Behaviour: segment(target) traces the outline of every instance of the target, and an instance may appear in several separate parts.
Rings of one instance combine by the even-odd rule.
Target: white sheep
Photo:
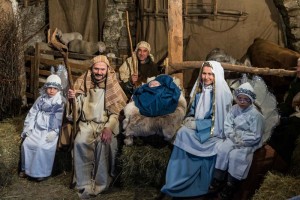
[[[93,55],[97,53],[98,51],[100,54],[102,53],[106,50],[106,46],[104,42],[100,42],[102,41],[96,43],[94,42],[90,42],[82,40],[75,39],[75,40],[70,41],[68,45],[69,51],[79,53],[85,54],[89,54]]]
[[[57,29],[56,37],[60,40],[63,44],[68,45],[69,42],[76,39],[78,40],[82,40],[83,39],[82,34],[78,32],[62,33],[63,32],[59,29]]]

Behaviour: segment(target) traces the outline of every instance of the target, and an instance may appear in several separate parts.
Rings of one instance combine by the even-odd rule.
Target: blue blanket
[[[180,96],[180,90],[177,85],[173,82],[173,78],[168,75],[159,75],[154,79],[162,85],[155,87],[151,87],[147,84],[145,84],[135,90],[133,95],[133,99],[141,114],[148,117],[153,117],[165,115],[172,113],[175,111],[178,105],[178,101]]]

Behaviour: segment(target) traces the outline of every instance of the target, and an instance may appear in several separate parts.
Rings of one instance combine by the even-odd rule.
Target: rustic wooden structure
[[[46,50],[41,47],[46,43],[38,42],[35,47],[35,55],[25,55],[25,65],[27,81],[27,87],[26,94],[27,98],[35,100],[39,95],[39,88],[43,85],[46,78],[48,76],[51,74],[49,67],[50,66],[64,65],[64,61],[61,53],[57,50],[51,49],[53,50]],[[73,80],[76,80],[81,74],[87,70],[90,66],[89,62],[84,62],[89,60],[96,55],[91,55],[81,54],[69,52],[68,57],[69,55],[69,64],[71,68],[71,72],[72,74]],[[127,58],[114,58],[122,61]],[[110,63],[112,63],[112,58],[109,58]],[[54,58],[49,58],[52,56]]]
[[[41,49],[41,43],[36,43],[35,54],[34,56],[26,55],[25,58],[25,62],[29,64],[26,65],[26,71],[28,79],[27,80],[27,90],[26,94],[28,98],[36,99],[39,95],[38,90],[43,83],[43,79],[51,74],[49,69],[42,66],[56,66],[60,64],[64,66],[64,61],[61,59],[56,59],[46,58],[45,54],[46,55],[52,55],[58,58],[62,57],[59,51],[51,50],[47,50]],[[75,62],[70,61],[70,65],[73,71],[72,72],[73,78],[75,79],[90,66],[87,65],[79,64]],[[70,53],[70,58],[77,59],[88,59],[92,58],[92,56],[76,54]]]

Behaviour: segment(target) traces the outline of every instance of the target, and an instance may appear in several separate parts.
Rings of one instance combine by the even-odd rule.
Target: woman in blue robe
[[[207,193],[211,182],[216,159],[216,149],[218,145],[224,138],[224,119],[231,107],[233,98],[230,90],[224,78],[224,71],[220,63],[215,61],[208,61],[202,65],[199,76],[192,90],[191,95],[190,108],[181,128],[178,131],[174,143],[174,147],[168,165],[166,175],[166,182],[161,191],[166,194],[173,197],[189,197],[202,195]]]

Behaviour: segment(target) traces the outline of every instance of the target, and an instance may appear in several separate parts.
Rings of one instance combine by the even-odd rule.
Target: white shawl
[[[213,97],[213,121],[214,127],[212,127],[211,132],[212,132],[214,136],[221,137],[221,139],[224,135],[224,124],[225,118],[230,109],[231,109],[233,97],[229,87],[225,79],[224,78],[224,72],[223,68],[219,62],[215,61],[208,61],[212,67],[213,68],[214,78],[214,84],[213,88],[214,92]],[[200,86],[202,87],[201,75],[202,71],[202,66],[197,80],[194,85],[190,95],[191,97],[192,102],[195,99],[192,99],[195,95],[196,89]],[[196,106],[197,110],[201,107]],[[198,104],[201,103],[199,100]],[[210,109],[208,108],[207,108],[203,110]]]

